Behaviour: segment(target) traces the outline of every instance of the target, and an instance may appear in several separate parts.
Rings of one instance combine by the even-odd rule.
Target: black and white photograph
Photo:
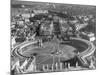
[[[60,3],[45,2],[27,1],[15,0],[11,0],[11,9],[10,14],[11,12],[10,35],[11,42],[10,57],[11,58],[10,71],[11,75],[28,74],[42,73],[59,72],[77,71],[88,70],[95,70],[96,68],[96,6],[94,5],[89,5]]]

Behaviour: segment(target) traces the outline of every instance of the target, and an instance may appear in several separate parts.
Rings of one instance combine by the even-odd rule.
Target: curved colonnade
[[[77,48],[82,45],[83,46],[82,49],[84,49],[84,50],[81,50],[79,51],[79,49],[77,49],[79,51],[79,53],[77,53],[78,58],[80,59],[83,65],[87,65],[88,63],[86,59],[88,57],[91,55],[95,52],[95,47],[92,42],[85,40],[85,39],[81,39],[81,38],[71,38],[71,40],[73,43],[69,44],[67,43],[67,45],[71,45]],[[19,58],[30,58],[31,57],[25,56],[25,55],[21,54],[22,48],[26,47],[26,46],[37,43],[37,41],[27,41],[23,43],[18,45],[16,47],[13,48],[13,50],[12,50],[12,55],[19,57]],[[78,45],[78,42],[81,42],[81,44],[79,43],[79,45]],[[77,47],[75,46],[76,44],[77,43]],[[63,42],[66,43],[66,41]],[[75,43],[75,41],[77,42]],[[73,41],[74,41],[74,42]],[[73,44],[73,45],[72,44]]]

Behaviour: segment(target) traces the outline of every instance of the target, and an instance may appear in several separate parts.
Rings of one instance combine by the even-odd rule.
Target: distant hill
[[[21,8],[22,4],[23,6],[24,4],[25,8],[40,9],[52,10],[59,11],[66,11],[71,14],[74,15],[86,15],[91,14],[95,15],[96,13],[96,6],[90,5],[83,5],[69,4],[63,4],[55,3],[41,2],[25,1],[12,1],[11,3],[11,7],[14,8],[18,8],[16,9]]]

